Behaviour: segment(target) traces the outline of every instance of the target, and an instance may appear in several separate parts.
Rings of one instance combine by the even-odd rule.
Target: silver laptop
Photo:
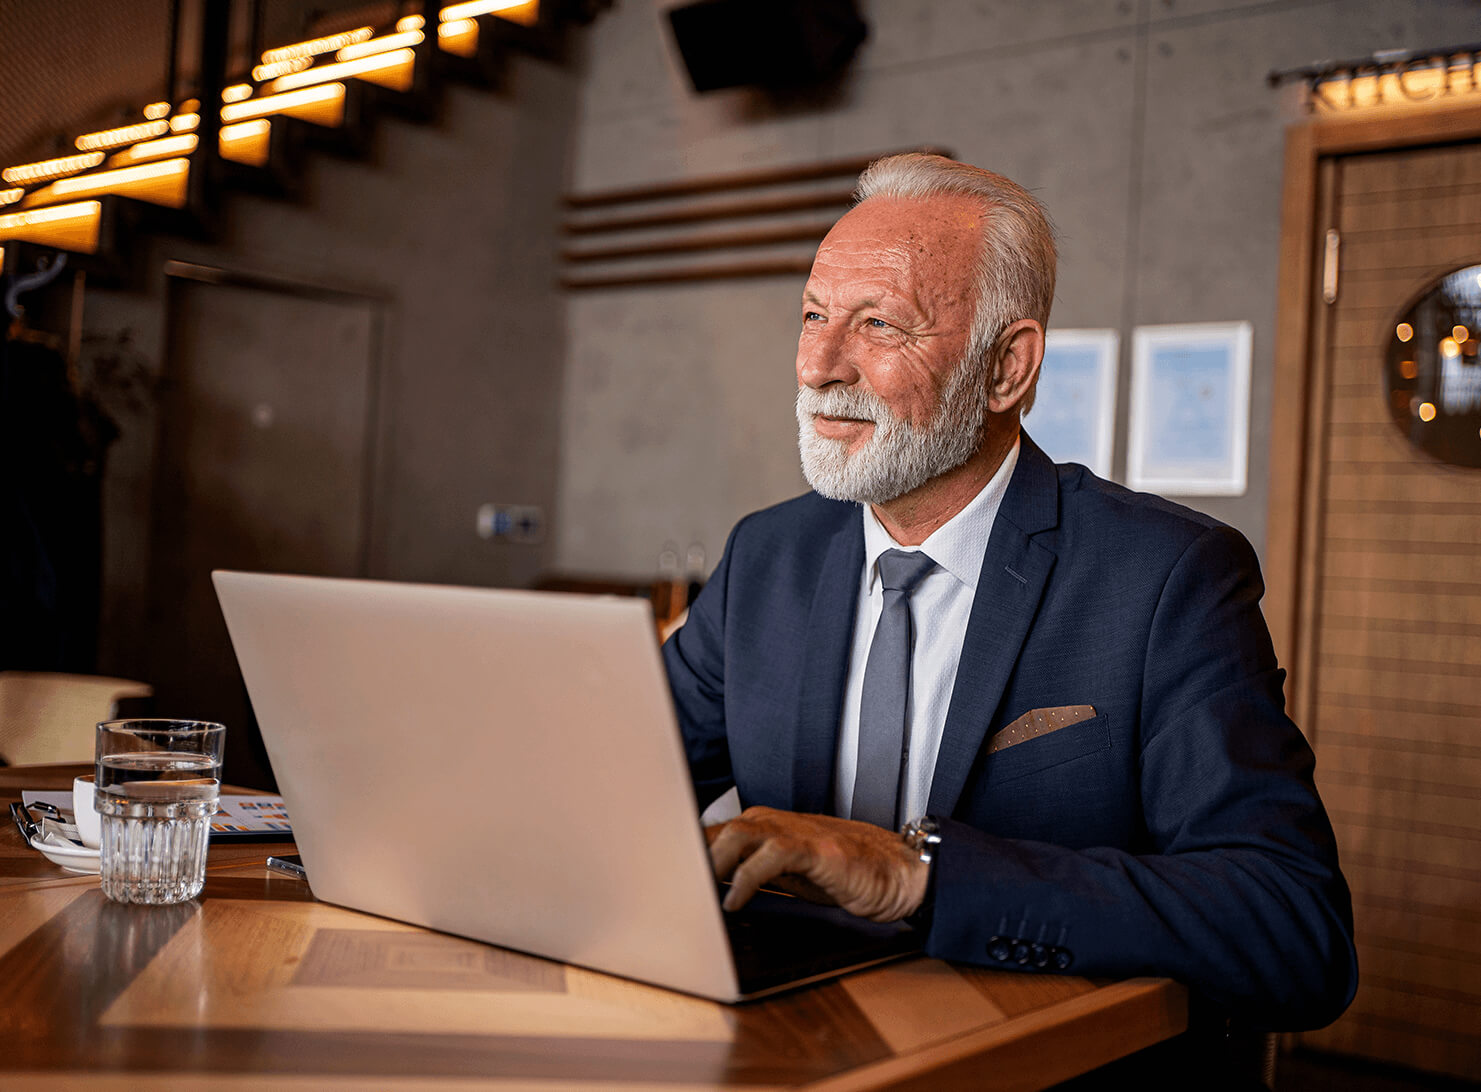
[[[647,602],[629,599],[216,571],[215,587],[313,892],[323,901],[723,1001],[743,1000],[883,961],[919,948],[908,927],[873,925],[834,909],[763,893],[747,912],[722,912]]]

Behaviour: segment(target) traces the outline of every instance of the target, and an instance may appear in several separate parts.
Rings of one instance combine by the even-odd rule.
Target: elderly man
[[[857,202],[822,242],[803,296],[797,366],[801,459],[813,492],[746,518],[734,529],[719,567],[663,653],[701,804],[736,786],[745,811],[709,833],[716,874],[733,882],[725,904],[736,909],[762,884],[779,884],[879,921],[910,919],[932,956],[995,966],[1096,975],[1170,974],[1227,1011],[1267,1028],[1318,1027],[1339,1015],[1356,989],[1350,903],[1305,741],[1283,711],[1282,679],[1257,602],[1263,591],[1253,550],[1238,533],[1199,513],[1104,482],[1079,465],[1054,465],[1019,427],[1037,380],[1056,274],[1053,235],[1038,202],[1008,179],[939,157],[909,154],[878,161],[861,176]]]

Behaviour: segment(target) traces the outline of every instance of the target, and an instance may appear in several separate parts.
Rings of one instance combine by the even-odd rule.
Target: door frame
[[[384,476],[381,460],[386,446],[383,440],[389,433],[389,400],[383,397],[394,304],[393,294],[376,288],[344,285],[286,274],[259,272],[173,259],[163,262],[164,303],[162,311],[166,328],[162,344],[168,349],[175,304],[173,287],[178,281],[223,287],[236,287],[321,300],[365,304],[372,308],[373,318],[369,350],[361,490],[361,509],[355,577],[368,578],[377,567],[378,495]],[[170,376],[175,362],[165,359],[162,375]],[[161,416],[157,427],[164,429],[168,425]],[[153,478],[158,466],[151,468],[151,497]],[[155,454],[156,459],[161,445],[156,441]],[[146,602],[151,591],[146,586]],[[152,518],[150,548],[152,554]]]
[[[1287,707],[1299,711],[1306,707],[1302,652],[1308,645],[1307,625],[1312,616],[1317,576],[1311,545],[1316,534],[1320,502],[1317,457],[1325,430],[1324,394],[1317,368],[1322,350],[1313,306],[1319,297],[1325,239],[1319,223],[1321,161],[1343,155],[1481,140],[1481,96],[1445,106],[1405,105],[1353,117],[1335,116],[1288,127],[1285,144],[1271,421],[1265,569],[1267,589],[1264,611],[1279,660],[1288,668]]]

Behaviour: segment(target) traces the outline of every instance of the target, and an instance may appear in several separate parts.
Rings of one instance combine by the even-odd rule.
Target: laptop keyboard
[[[877,924],[851,915],[835,907],[821,906],[791,896],[761,891],[742,910],[724,914],[742,993],[749,994],[811,979],[920,950],[921,937],[904,923]]]

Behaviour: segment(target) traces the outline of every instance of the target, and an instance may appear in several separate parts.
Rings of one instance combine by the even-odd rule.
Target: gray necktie
[[[890,829],[896,829],[899,788],[906,762],[908,743],[905,723],[910,683],[912,631],[909,597],[920,582],[936,565],[925,553],[888,550],[877,559],[884,592],[883,607],[872,640],[866,664],[861,701],[859,745],[851,817]]]

